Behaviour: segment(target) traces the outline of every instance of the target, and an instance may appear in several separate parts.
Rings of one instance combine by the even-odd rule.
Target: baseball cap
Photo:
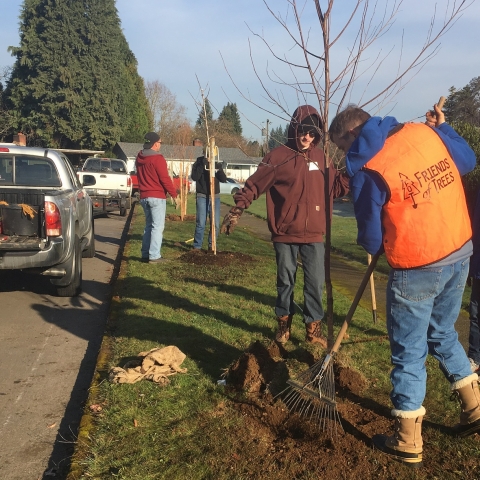
[[[146,147],[150,147],[152,146],[161,139],[159,135],[157,133],[153,132],[149,132],[145,134],[144,140],[145,140],[144,144]]]

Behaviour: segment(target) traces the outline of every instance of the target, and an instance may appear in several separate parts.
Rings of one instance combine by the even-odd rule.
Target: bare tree
[[[375,113],[389,104],[405,86],[438,51],[440,38],[451,28],[461,15],[476,0],[451,0],[443,3],[441,8],[434,3],[430,19],[426,26],[424,41],[413,53],[406,54],[407,36],[400,32],[398,54],[394,47],[383,51],[385,36],[392,28],[405,0],[294,0],[272,1],[262,0],[269,12],[282,28],[286,38],[284,42],[271,42],[265,35],[251,30],[253,35],[267,48],[274,60],[275,70],[268,63],[263,74],[255,61],[255,52],[250,42],[250,55],[254,72],[264,91],[263,102],[267,101],[267,106],[259,100],[255,101],[237,88],[243,97],[266,112],[288,122],[292,109],[287,104],[285,91],[292,90],[298,105],[308,103],[317,107],[321,117],[324,141],[323,146],[326,160],[325,185],[328,185],[329,168],[332,164],[332,150],[328,137],[328,124],[330,109],[340,110],[355,95],[356,104]],[[330,204],[331,192],[325,191],[327,225],[325,266],[327,297],[327,317],[330,344],[333,338],[333,300],[330,273]],[[377,80],[382,75],[381,87]]]
[[[147,81],[145,84],[145,91],[150,110],[153,118],[153,130],[157,132],[161,135],[164,142],[170,144],[174,144],[178,128],[183,129],[189,122],[186,113],[186,108],[178,103],[175,95],[163,84],[158,81]]]

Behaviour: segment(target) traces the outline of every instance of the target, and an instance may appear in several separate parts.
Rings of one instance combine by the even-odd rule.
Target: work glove
[[[232,207],[227,215],[225,215],[220,231],[221,233],[225,233],[227,236],[232,233],[237,224],[239,219],[242,214],[244,209],[239,207]]]

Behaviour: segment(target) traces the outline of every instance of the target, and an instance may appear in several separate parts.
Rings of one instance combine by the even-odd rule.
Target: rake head
[[[296,413],[317,424],[321,430],[327,432],[332,436],[337,435],[339,430],[343,432],[343,429],[337,408],[335,392],[335,384],[333,368],[333,354],[331,353],[326,356],[324,360],[317,362],[308,369],[300,374],[297,379],[291,379],[287,380],[288,387],[278,394],[275,398],[281,398],[283,402],[292,413]]]

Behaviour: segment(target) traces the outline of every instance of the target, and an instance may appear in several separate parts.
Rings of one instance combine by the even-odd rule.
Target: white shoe
[[[480,365],[475,362],[472,358],[469,358],[471,369],[472,373],[477,373],[480,369]]]

